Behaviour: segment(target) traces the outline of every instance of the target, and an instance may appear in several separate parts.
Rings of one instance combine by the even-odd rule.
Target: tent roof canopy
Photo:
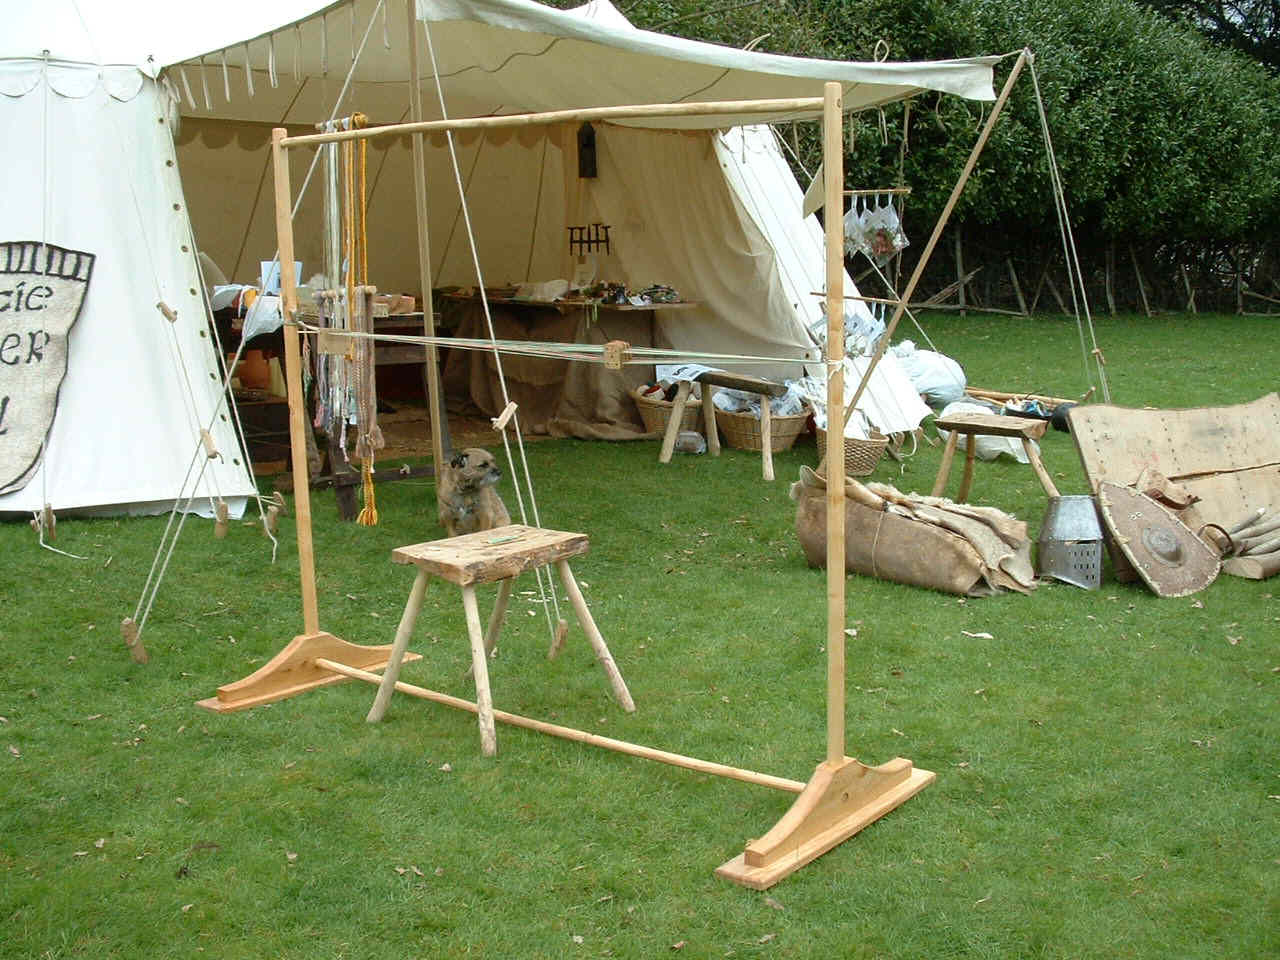
[[[450,117],[542,112],[600,106],[820,97],[828,80],[843,84],[845,111],[864,110],[930,90],[991,101],[993,57],[914,63],[847,63],[753,52],[636,29],[606,0],[596,0],[573,10],[560,10],[527,0],[415,0],[420,33],[420,70],[424,77],[424,120],[442,116],[431,77],[438,71]],[[378,122],[394,122],[407,114],[408,20],[402,0],[342,0],[336,3],[290,0],[268,4],[231,0],[208,6],[183,5],[180,16],[170,2],[134,0],[126,4],[89,0],[66,0],[31,9],[29,29],[12,29],[0,43],[0,58],[39,58],[45,48],[53,60],[111,65],[132,64],[153,77],[168,67],[188,114],[271,123],[312,123],[329,115],[354,60],[353,87],[340,112],[359,109]],[[809,118],[815,113],[780,116],[717,115],[632,123],[670,127],[718,128],[754,122]]]

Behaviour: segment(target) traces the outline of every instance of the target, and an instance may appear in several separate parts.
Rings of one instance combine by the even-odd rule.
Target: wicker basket
[[[871,474],[880,461],[889,442],[888,438],[874,432],[871,439],[864,439],[845,437],[843,443],[845,470],[846,476],[863,477]],[[817,448],[819,461],[826,457],[826,431],[817,427],[816,432]]]
[[[727,445],[736,449],[762,451],[761,418],[749,413],[732,413],[717,409],[715,413],[716,424]],[[771,415],[771,452],[779,452],[791,448],[800,434],[804,431],[809,415],[807,410],[799,415],[787,416]]]
[[[638,387],[631,392],[647,433],[665,434],[674,405],[672,401],[665,400],[659,392],[651,396],[643,396],[642,389]],[[691,398],[687,403],[681,421],[680,430],[702,431],[701,403]]]

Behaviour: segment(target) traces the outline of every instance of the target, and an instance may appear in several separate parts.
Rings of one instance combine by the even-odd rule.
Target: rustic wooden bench
[[[935,419],[934,428],[950,432],[932,492],[932,496],[943,496],[958,441],[961,435],[967,437],[965,465],[960,488],[954,502],[965,503],[971,488],[975,458],[976,444],[972,438],[979,436],[1019,437],[1032,467],[1049,497],[1057,498],[1059,494],[1043,464],[1032,441],[1042,437],[1048,425],[1046,421],[1012,416],[961,413]]]

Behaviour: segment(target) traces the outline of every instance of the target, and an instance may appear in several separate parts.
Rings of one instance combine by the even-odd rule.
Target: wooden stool
[[[771,414],[769,398],[783,396],[787,390],[782,384],[756,377],[707,370],[696,377],[701,386],[701,397],[708,450],[713,456],[719,456],[721,448],[715,417],[714,388],[719,386],[760,394],[761,399],[762,470],[765,481],[774,481],[771,444]],[[660,463],[668,463],[672,456],[675,443],[691,391],[691,380],[680,380],[659,457]]]
[[[961,413],[946,417],[937,418],[933,423],[936,428],[950,432],[932,492],[933,496],[943,496],[959,436],[967,436],[965,465],[960,488],[954,502],[965,503],[971,487],[976,448],[973,438],[977,436],[1017,437],[1021,440],[1023,448],[1039,480],[1050,497],[1059,497],[1058,492],[1031,441],[1043,437],[1048,425],[1046,421],[1012,416]]]
[[[434,575],[460,586],[472,655],[482,752],[486,756],[496,755],[496,737],[488,674],[488,657],[496,644],[516,576],[524,572],[554,563],[579,620],[623,710],[633,713],[635,706],[628,689],[596,625],[568,565],[568,558],[588,552],[588,536],[514,524],[486,531],[398,548],[392,551],[392,562],[417,566],[417,574],[397,631],[390,657],[367,721],[380,722],[389,704],[414,625],[422,605],[429,576]],[[499,591],[487,629],[482,635],[474,585],[499,581]]]

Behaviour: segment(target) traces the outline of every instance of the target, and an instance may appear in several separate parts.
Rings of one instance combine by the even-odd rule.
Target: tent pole
[[[844,411],[844,423],[848,422],[870,379],[871,375],[887,348],[898,323],[928,263],[936,245],[989,137],[991,132],[1007,101],[1013,86],[1030,55],[1030,51],[1024,48],[1019,55],[968,158],[941,214],[892,315],[890,322],[851,400]],[[829,422],[828,443],[832,432]]]
[[[316,634],[319,629],[317,594],[312,536],[309,478],[305,443],[306,407],[301,378],[301,354],[296,320],[297,300],[294,270],[294,240],[291,215],[291,192],[288,157],[281,143],[287,136],[287,129],[275,128],[272,132],[272,160],[274,180],[276,226],[279,255],[288,404],[290,420],[290,440],[294,485],[297,541],[299,554],[301,595],[303,607],[304,634]]]
[[[422,132],[414,132],[412,138],[420,284],[422,297],[424,335],[428,338],[435,337],[428,217],[424,138]],[[433,462],[438,478],[445,460],[443,418],[447,416],[441,394],[437,347],[429,342],[426,347],[427,392],[430,414]],[[413,123],[420,123],[423,115],[420,85],[418,29],[415,0],[406,0],[408,24],[410,71],[410,116]]]
[[[841,87],[837,82],[825,85],[823,134],[824,220],[826,259],[826,300],[827,330],[826,344],[827,410],[842,410],[844,396],[843,257],[843,122]],[[843,762],[845,755],[845,647],[844,641],[845,612],[845,494],[843,482],[827,482],[827,762],[833,764]],[[828,429],[827,463],[844,464],[843,430]]]
[[[288,147],[308,146],[349,140],[370,139],[422,132],[431,133],[449,130],[482,130],[534,126],[549,126],[587,121],[610,121],[644,118],[663,118],[718,115],[747,116],[755,119],[742,122],[765,122],[771,115],[808,113],[823,108],[823,98],[804,98],[647,104],[584,108],[521,114],[508,114],[406,123],[376,124],[356,129],[310,134],[287,138],[284,145]]]

